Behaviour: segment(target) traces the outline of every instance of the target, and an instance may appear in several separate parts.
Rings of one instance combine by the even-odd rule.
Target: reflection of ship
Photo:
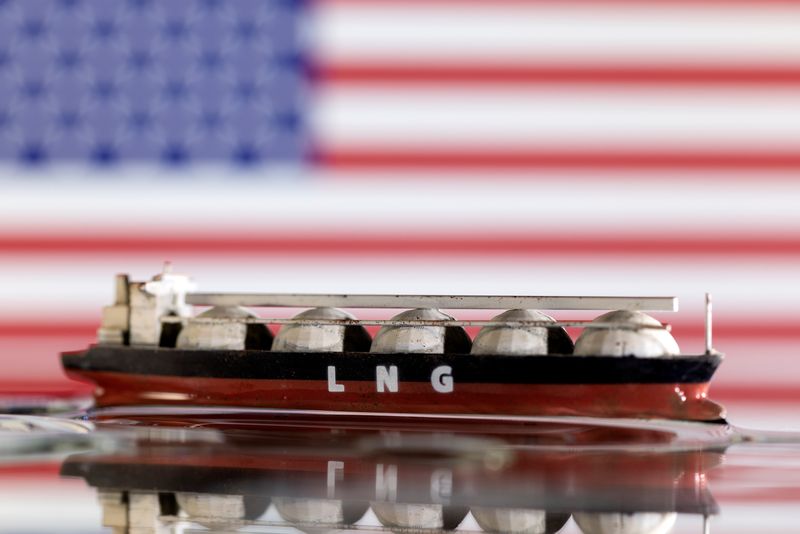
[[[686,439],[664,427],[623,427],[590,423],[546,421],[477,430],[470,432],[394,430],[390,427],[357,420],[327,424],[318,420],[270,419],[264,422],[252,413],[172,417],[155,415],[137,418],[138,440],[115,451],[73,455],[62,466],[62,476],[80,476],[99,491],[106,525],[128,533],[173,532],[190,522],[219,532],[289,524],[306,531],[345,529],[357,522],[360,529],[369,527],[369,508],[380,523],[370,528],[450,530],[456,528],[470,511],[473,524],[488,532],[541,533],[559,531],[572,515],[584,533],[666,533],[678,513],[712,515],[718,509],[706,486],[705,472],[720,463],[722,447],[715,444],[716,426],[706,430],[705,448],[696,448],[698,434]]]
[[[185,277],[166,273],[147,283],[131,283],[123,276],[118,278],[117,304],[105,308],[98,344],[83,352],[63,355],[64,367],[70,376],[95,383],[98,407],[143,404],[238,406],[299,410],[428,414],[560,415],[722,421],[722,408],[706,398],[709,382],[721,359],[708,342],[706,354],[682,355],[666,327],[640,310],[674,311],[677,302],[671,297],[499,297],[335,295],[186,294],[192,286]],[[614,310],[592,321],[559,322],[534,309]],[[387,320],[360,320],[332,306],[352,308],[413,308]],[[457,321],[437,309],[511,309],[490,320]],[[292,319],[259,318],[239,305],[262,307],[310,307]],[[585,329],[574,346],[565,326]],[[194,317],[187,303],[215,306]],[[483,326],[473,341],[464,326]],[[382,326],[373,340],[364,325]],[[266,325],[283,325],[274,339]]]

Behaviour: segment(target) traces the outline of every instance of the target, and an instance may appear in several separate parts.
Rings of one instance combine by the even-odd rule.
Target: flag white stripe
[[[104,179],[105,171],[70,169],[27,173],[18,180],[3,182],[0,198],[0,237],[47,237],[114,236],[204,235],[209,236],[293,235],[406,236],[444,234],[475,236],[553,235],[666,237],[678,240],[702,235],[779,237],[800,235],[800,212],[797,208],[800,184],[791,173],[745,172],[686,172],[679,175],[666,172],[512,172],[508,171],[428,172],[318,172],[285,176],[283,180],[200,167],[194,169],[191,184],[182,175],[161,168],[122,168],[113,180]],[[0,177],[14,178],[15,169],[0,166]],[[237,213],[238,217],[220,216],[220,212]]]
[[[657,295],[679,296],[681,309],[677,316],[702,318],[703,292],[714,292],[717,317],[774,319],[795,316],[800,293],[796,280],[800,260],[765,263],[757,258],[733,261],[698,258],[687,261],[666,258],[654,261],[633,256],[623,260],[588,256],[567,261],[554,258],[532,258],[504,261],[489,257],[474,257],[455,260],[444,258],[340,258],[325,254],[316,257],[287,255],[259,260],[251,255],[176,255],[171,258],[177,271],[193,275],[203,291],[226,291],[340,293],[469,294]],[[138,279],[146,279],[160,271],[163,255],[138,252],[127,255],[70,257],[55,255],[43,258],[32,255],[5,256],[0,267],[0,293],[3,297],[0,321],[41,319],[64,320],[98,316],[100,307],[112,301],[113,273],[128,272]]]
[[[391,88],[334,87],[320,89],[312,114],[312,126],[318,140],[326,149],[353,148],[360,150],[410,148],[423,153],[445,149],[509,150],[530,149],[545,151],[610,150],[627,152],[677,150],[688,153],[712,150],[742,150],[763,151],[800,150],[800,92],[794,88],[707,88],[558,86],[524,87],[439,88],[435,86]]]
[[[742,65],[800,65],[800,6],[787,4],[729,3],[667,5],[655,3],[549,3],[515,4],[512,9],[504,3],[414,3],[360,2],[356,4],[322,2],[315,7],[312,20],[313,51],[320,61],[376,61],[385,64],[410,62],[463,64],[500,61],[504,64],[538,63],[557,65],[573,62],[584,64],[693,64]]]

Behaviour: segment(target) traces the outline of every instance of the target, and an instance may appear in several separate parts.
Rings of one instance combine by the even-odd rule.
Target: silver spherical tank
[[[533,355],[556,354],[571,354],[573,350],[573,344],[565,329],[558,327],[547,328],[538,326],[483,326],[473,341],[471,353],[478,355],[494,354],[503,355]],[[525,321],[556,322],[553,318],[539,311],[520,309],[512,309],[497,315],[491,321],[504,322]]]
[[[381,524],[389,528],[453,530],[461,523],[468,512],[468,508],[430,504],[404,504],[380,502],[372,502],[372,509]]]
[[[373,340],[370,352],[391,353],[422,353],[426,354],[459,353],[465,354],[469,352],[471,345],[470,338],[464,329],[460,327],[401,325],[389,325],[381,328]],[[452,320],[452,317],[435,309],[421,309],[408,310],[393,317],[392,320],[400,321],[419,320],[433,321]]]
[[[218,306],[210,309],[189,320],[187,325],[182,328],[177,338],[176,347],[186,349],[223,350],[269,349],[272,343],[272,335],[264,324],[242,322],[241,321],[258,317],[244,308],[236,306]]]
[[[287,324],[282,326],[276,336],[272,347],[272,351],[293,352],[332,352],[355,351],[368,351],[370,346],[370,337],[364,326],[354,325],[324,324],[324,320],[353,320],[353,316],[342,310],[329,307],[321,307],[307,310],[296,315],[293,319],[312,320],[321,320],[320,324]]]
[[[680,350],[676,341],[667,330],[659,328],[641,328],[637,329],[621,328],[586,328],[579,337],[575,344],[575,354],[589,356],[622,356],[655,357],[670,356],[680,354]],[[660,322],[651,316],[637,311],[619,310],[606,313],[598,317],[592,322],[603,323],[620,323],[633,326],[639,325],[646,326],[661,326]]]
[[[561,530],[569,520],[570,514],[564,513],[553,513],[542,510],[512,509],[503,508],[473,507],[471,511],[475,519],[484,531],[499,534],[553,534]]]
[[[665,534],[671,531],[677,518],[677,513],[640,513],[575,513],[573,516],[581,531],[585,534]]]

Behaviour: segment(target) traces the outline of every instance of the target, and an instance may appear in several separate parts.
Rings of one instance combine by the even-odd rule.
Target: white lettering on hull
[[[343,384],[336,384],[336,370],[335,366],[327,366],[328,387],[328,391],[333,393],[338,392],[344,392],[345,388]]]
[[[397,366],[393,365],[388,367],[384,366],[376,366],[375,384],[377,393],[383,393],[387,392],[394,393],[399,392],[399,371]],[[430,378],[430,382],[434,391],[440,393],[452,393],[454,390],[454,383],[451,366],[443,365],[435,368],[432,372]],[[335,393],[345,392],[345,385],[337,383],[336,370],[336,366],[327,366],[327,384],[328,392]]]
[[[382,393],[387,389],[391,392],[397,392],[399,388],[398,377],[398,370],[397,366],[390,366],[388,370],[385,366],[376,366],[376,386],[377,392]]]
[[[443,365],[434,369],[431,376],[431,383],[434,390],[440,393],[451,393],[454,388],[454,384],[452,376],[452,370],[450,366]]]

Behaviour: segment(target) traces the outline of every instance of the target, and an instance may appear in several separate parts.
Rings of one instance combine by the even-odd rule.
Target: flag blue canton
[[[307,85],[305,53],[300,33],[304,9],[303,0],[261,0],[226,2],[216,0],[124,1],[90,0],[0,0],[0,161],[15,161],[28,165],[67,161],[109,165],[135,161],[180,165],[198,161],[220,161],[243,165],[277,162],[295,164],[305,161],[308,148],[305,114]]]

